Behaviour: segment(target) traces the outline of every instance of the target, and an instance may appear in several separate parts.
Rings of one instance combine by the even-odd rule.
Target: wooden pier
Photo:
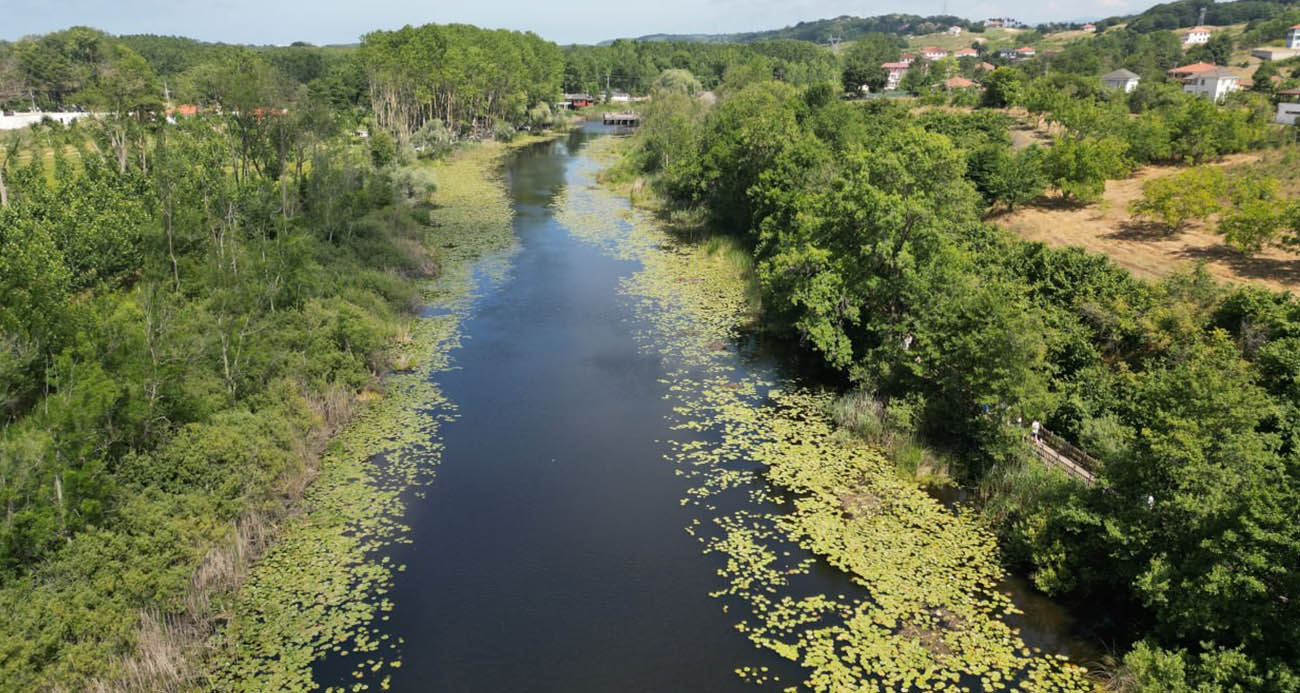
[[[625,113],[605,113],[603,117],[603,121],[605,125],[611,125],[623,127],[635,127],[639,126],[641,118],[639,114],[631,112]]]

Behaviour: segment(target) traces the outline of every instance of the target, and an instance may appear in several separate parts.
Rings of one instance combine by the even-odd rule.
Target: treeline
[[[174,66],[173,75],[208,70],[211,102],[222,108],[168,122],[161,111],[160,77],[137,52],[103,33],[78,29],[24,42],[18,51],[60,47],[57,61],[72,78],[33,83],[52,101],[95,104],[102,114],[64,129],[56,124],[0,134],[0,524],[0,688],[6,690],[85,690],[130,680],[143,690],[162,685],[147,675],[182,676],[182,642],[143,640],[142,624],[168,622],[202,640],[214,625],[208,599],[233,586],[262,539],[259,529],[279,518],[313,474],[314,460],[331,433],[349,418],[359,392],[377,387],[377,376],[402,363],[397,345],[420,295],[415,279],[438,272],[422,200],[432,182],[418,170],[374,166],[386,159],[338,133],[352,118],[251,51],[237,50],[206,63]],[[135,667],[130,662],[147,646],[154,659]]]
[[[408,27],[395,31],[376,31],[365,35],[358,53],[369,82],[370,103],[377,124],[406,141],[427,122],[451,129],[462,123],[474,128],[489,128],[496,122],[523,123],[532,107],[548,107],[559,97],[564,60],[558,47],[530,33],[485,30],[466,25],[431,25]]]
[[[1142,636],[1116,673],[1116,685],[1143,691],[1295,691],[1300,679],[1300,522],[1293,513],[1300,496],[1300,306],[1291,296],[1254,288],[1223,288],[1198,271],[1151,283],[1138,281],[1103,257],[1024,242],[984,222],[991,167],[1008,186],[1026,177],[1057,186],[1099,158],[1123,167],[1131,152],[1127,137],[1080,126],[1047,150],[1011,151],[1006,116],[993,111],[917,113],[889,102],[844,103],[830,84],[799,88],[768,80],[720,90],[723,100],[713,109],[678,94],[655,100],[627,162],[677,207],[702,210],[716,231],[735,235],[753,251],[768,329],[791,338],[878,400],[886,423],[961,453],[960,479],[980,489],[984,512],[1003,535],[1010,561],[1029,570],[1036,584],[1050,594],[1108,605]],[[1030,462],[1017,421],[1041,420],[1103,461],[1097,486],[1090,489]],[[1192,109],[1192,101],[1168,94],[1174,109]]]
[[[569,46],[564,49],[564,89],[568,92],[586,92],[595,96],[612,89],[638,95],[649,94],[658,76],[668,69],[687,70],[699,79],[704,89],[712,89],[722,82],[729,70],[742,67],[767,73],[768,77],[800,84],[809,84],[835,79],[839,69],[835,56],[827,49],[803,41],[787,40],[764,41],[748,44],[718,43],[626,41],[620,40],[603,46]]]
[[[1293,0],[1238,0],[1234,2],[1214,2],[1210,0],[1181,0],[1174,2],[1155,5],[1134,17],[1115,17],[1103,20],[1097,24],[1099,31],[1118,24],[1126,24],[1128,29],[1141,33],[1146,33],[1191,27],[1200,23],[1200,12],[1205,11],[1204,24],[1223,26],[1272,18],[1295,4]]]

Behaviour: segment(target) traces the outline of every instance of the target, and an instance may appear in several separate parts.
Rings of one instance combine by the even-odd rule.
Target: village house
[[[1141,77],[1138,75],[1126,69],[1119,69],[1101,76],[1101,81],[1104,87],[1115,89],[1120,89],[1127,93],[1134,91],[1140,83]]]
[[[984,23],[985,27],[992,28],[1000,28],[1004,26],[1003,20],[997,19],[987,19]]]
[[[1217,102],[1223,99],[1228,94],[1241,88],[1241,78],[1233,72],[1223,68],[1216,68],[1212,70],[1204,71],[1184,79],[1183,83],[1185,92],[1205,97]]]
[[[565,107],[574,110],[594,105],[594,101],[590,95],[584,93],[564,94],[564,103]]]
[[[1212,28],[1205,26],[1199,26],[1191,28],[1184,37],[1184,46],[1207,44],[1212,34]]]
[[[887,90],[896,90],[910,67],[910,63],[898,62],[882,63],[882,67],[888,72],[887,82],[885,88]]]
[[[974,88],[979,87],[977,83],[960,76],[955,76],[943,82],[943,87],[948,90],[953,90]]]
[[[965,48],[956,51],[952,54],[958,59],[968,57],[978,57],[978,51],[972,48]]]
[[[1287,48],[1290,49],[1300,50],[1300,23],[1290,28],[1287,40]]]
[[[1184,79],[1200,73],[1216,69],[1218,66],[1208,63],[1200,62],[1173,68],[1167,71],[1167,75],[1172,78],[1179,79]]]
[[[921,50],[921,55],[928,60],[935,61],[948,57],[948,52],[943,49],[935,47],[927,47],[922,49]]]
[[[978,67],[982,70],[989,72],[992,72],[997,67],[990,63],[986,62],[982,62]]]
[[[1081,30],[1085,32],[1091,33],[1095,33],[1097,29],[1096,24],[1087,23],[1082,26]]]
[[[962,27],[954,25],[947,30],[947,34],[955,36],[960,35],[963,31]]]
[[[1297,125],[1300,121],[1300,89],[1290,89],[1277,92],[1279,100],[1277,107],[1276,122],[1280,124],[1289,125]]]
[[[899,62],[903,63],[910,66],[915,60],[917,56],[913,54],[907,53],[903,53],[900,57]]]
[[[1027,46],[1025,47],[1017,48],[1015,52],[1016,52],[1017,56],[1023,58],[1030,58],[1036,56],[1036,50],[1032,47]]]

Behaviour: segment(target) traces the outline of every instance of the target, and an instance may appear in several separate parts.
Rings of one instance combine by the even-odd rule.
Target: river
[[[591,128],[515,153],[506,171],[518,243],[503,277],[485,275],[461,329],[462,345],[452,353],[454,368],[436,374],[437,384],[457,409],[457,418],[441,428],[442,458],[434,483],[411,491],[406,518],[412,541],[386,549],[385,556],[404,566],[387,597],[396,605],[383,629],[401,644],[402,667],[392,670],[391,689],[405,691],[710,691],[753,690],[734,671],[739,667],[765,668],[777,690],[804,679],[799,666],[753,644],[736,629],[737,615],[715,597],[724,556],[702,554],[700,543],[686,531],[700,511],[682,502],[693,483],[663,458],[673,404],[666,398],[673,366],[637,338],[648,330],[619,289],[621,280],[639,269],[637,262],[618,259],[572,234],[555,214],[554,203],[566,186],[595,167],[584,147],[602,129]],[[1049,603],[1035,602],[1017,622],[1027,643],[1069,651],[1068,619]],[[819,564],[798,584],[801,590],[834,594],[862,592],[841,572]],[[738,374],[777,372],[779,362],[751,348],[731,344],[728,357]],[[350,664],[337,656],[317,666],[318,681],[351,686]],[[737,508],[712,507],[719,515]]]

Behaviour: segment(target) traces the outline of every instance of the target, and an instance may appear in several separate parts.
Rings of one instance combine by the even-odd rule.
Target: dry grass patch
[[[1134,219],[1128,210],[1131,202],[1141,198],[1144,181],[1177,173],[1181,167],[1147,167],[1127,179],[1108,182],[1102,202],[1083,207],[1060,204],[1054,200],[993,217],[994,222],[1028,240],[1042,242],[1054,247],[1079,246],[1091,252],[1104,254],[1139,277],[1151,279],[1169,275],[1189,265],[1204,262],[1210,274],[1223,281],[1256,284],[1270,289],[1300,291],[1300,254],[1270,248],[1254,256],[1246,256],[1228,247],[1214,231],[1213,223],[1189,222],[1181,232],[1169,233],[1161,226]],[[1232,169],[1250,165],[1267,165],[1265,153],[1232,155],[1215,164]]]

